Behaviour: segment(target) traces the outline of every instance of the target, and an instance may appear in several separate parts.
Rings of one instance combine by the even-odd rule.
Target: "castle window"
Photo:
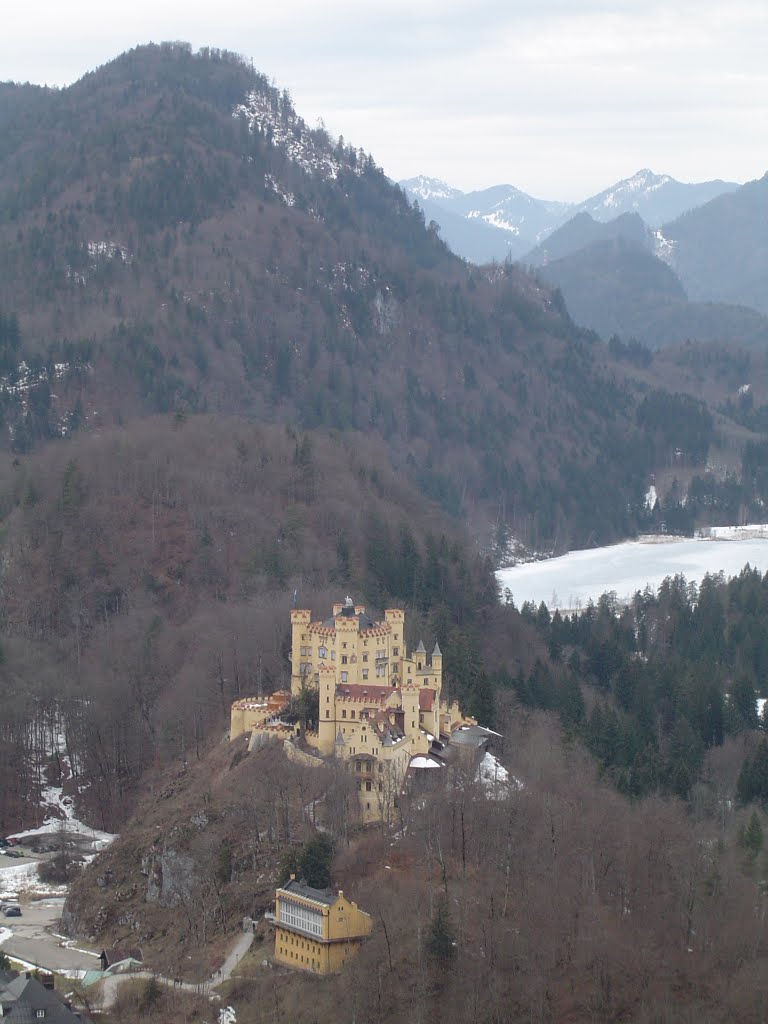
[[[347,715],[347,713],[346,709],[343,709],[342,712],[342,718],[345,719],[346,719]]]
[[[328,658],[327,657],[328,652],[327,649],[324,645],[319,647],[318,652],[319,657],[322,659]]]
[[[381,763],[379,763],[378,768],[379,773],[383,773],[383,769],[384,767],[383,762]]]
[[[372,784],[370,780],[367,780],[365,786],[366,784],[366,791],[369,792],[372,790]]]
[[[368,669],[363,669],[362,672],[362,678],[365,680],[369,679],[368,678]]]
[[[362,771],[361,770],[361,763],[359,760],[355,762],[355,770],[358,772]]]
[[[347,642],[342,642],[342,648],[345,649],[347,648]]]
[[[363,655],[363,663],[368,662],[368,654],[364,652]]]
[[[341,681],[342,683],[346,683],[348,679],[348,672],[346,671],[342,671],[341,674]]]
[[[372,772],[371,771],[371,763],[366,761],[365,770],[368,773]]]
[[[326,711],[326,718],[329,719],[330,717],[330,711],[328,708]]]
[[[342,655],[341,658],[341,662],[342,664],[346,664],[348,663],[348,659],[347,655]]]
[[[355,717],[355,711],[353,708],[350,713],[350,716],[353,720]]]
[[[357,659],[356,655],[353,654],[350,658],[350,663],[355,664],[357,663]]]
[[[331,653],[331,660],[336,660],[336,654],[335,650],[332,650]]]
[[[399,657],[399,647],[394,647],[393,650],[393,656],[397,657],[398,655]]]

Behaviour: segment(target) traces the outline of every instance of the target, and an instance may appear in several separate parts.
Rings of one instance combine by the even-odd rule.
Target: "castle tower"
[[[311,620],[311,611],[303,609],[292,609],[291,614],[292,635],[291,648],[291,693],[294,698],[300,694],[302,683],[302,666],[311,665],[312,660],[307,654],[307,649],[311,642],[309,638],[309,628]],[[308,675],[309,670],[304,667],[304,676]],[[311,683],[311,674],[307,681]]]
[[[442,687],[442,663],[443,657],[439,645],[436,640],[431,659],[431,664],[432,670],[435,676],[435,683],[438,701],[440,699]]]
[[[403,675],[403,660],[406,655],[404,639],[404,611],[400,609],[385,609],[385,622],[391,629],[388,643],[389,647],[390,679],[402,680]]]
[[[318,732],[318,750],[323,755],[328,756],[333,755],[336,741],[336,671],[329,666],[321,665],[319,672],[319,709]]]

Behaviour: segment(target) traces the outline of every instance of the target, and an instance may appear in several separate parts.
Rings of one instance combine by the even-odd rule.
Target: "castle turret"
[[[436,641],[431,658],[431,665],[435,680],[435,686],[437,693],[438,703],[441,695],[442,683],[442,653],[438,643]]]
[[[294,697],[300,694],[302,686],[302,677],[306,683],[311,670],[311,656],[307,654],[307,650],[310,646],[309,633],[309,628],[311,620],[311,611],[303,609],[292,609],[291,614],[292,635],[291,650],[291,692]]]
[[[321,665],[319,672],[319,688],[318,749],[322,755],[333,755],[336,738],[336,675],[334,669],[326,665]]]

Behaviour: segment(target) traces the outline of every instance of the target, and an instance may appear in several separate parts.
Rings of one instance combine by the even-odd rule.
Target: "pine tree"
[[[737,782],[737,798],[739,803],[744,805],[753,801],[768,805],[768,740],[763,739],[752,755],[745,758]]]
[[[455,958],[456,952],[456,944],[446,898],[442,897],[439,902],[433,915],[426,941],[426,953],[441,966],[445,966]]]
[[[746,852],[750,860],[755,860],[762,849],[764,844],[764,838],[763,829],[757,811],[753,811],[747,826],[742,828],[739,835],[739,843]]]

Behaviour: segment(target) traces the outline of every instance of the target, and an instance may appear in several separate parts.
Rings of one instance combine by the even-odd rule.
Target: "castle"
[[[430,656],[421,641],[412,655],[408,653],[404,638],[405,616],[401,609],[386,609],[383,623],[370,619],[363,605],[355,605],[348,596],[345,602],[334,604],[332,616],[322,621],[312,621],[311,610],[291,610],[291,697],[299,697],[309,688],[317,691],[319,699],[318,729],[305,735],[306,744],[323,757],[334,756],[348,761],[356,781],[362,822],[388,820],[407,773],[425,768],[442,767],[440,736],[448,738],[459,726],[476,725],[473,719],[464,719],[456,702],[449,703],[442,696],[442,654],[437,642]],[[252,737],[293,732],[275,721],[278,705],[287,705],[288,694],[277,693],[266,701],[251,699],[238,701],[233,705],[230,738],[252,729]]]

